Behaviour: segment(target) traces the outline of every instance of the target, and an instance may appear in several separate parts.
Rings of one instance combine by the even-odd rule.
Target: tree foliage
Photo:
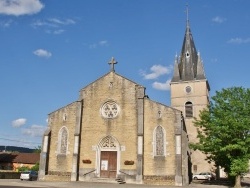
[[[39,170],[39,163],[36,163],[32,168],[31,166],[31,170],[36,171],[38,172]]]
[[[16,169],[19,171],[17,172],[21,172],[30,170],[31,169],[27,166],[23,166]]]
[[[38,146],[34,149],[33,153],[41,153],[41,146]]]
[[[31,167],[27,166],[24,166],[17,168],[19,172],[32,170],[35,171],[39,171],[39,163],[36,163],[35,165]]]
[[[216,162],[215,164],[224,168],[226,173],[230,176],[237,177],[243,175],[248,169],[248,162],[250,158],[250,89],[245,89],[241,87],[231,87],[233,88],[223,89],[219,92],[217,91],[215,96],[212,97],[212,102],[207,106],[209,107],[200,112],[199,119],[195,119],[194,123],[197,128],[199,142],[191,144],[192,149],[197,149],[207,154],[207,160]]]

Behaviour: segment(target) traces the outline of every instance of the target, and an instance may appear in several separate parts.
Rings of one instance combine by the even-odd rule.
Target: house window
[[[68,144],[68,129],[66,127],[62,127],[59,132],[58,148],[58,152],[59,154],[63,154],[65,155],[67,154]]]
[[[163,127],[161,126],[157,126],[154,131],[153,138],[153,144],[154,156],[165,156],[166,154],[166,140],[165,131]]]
[[[186,117],[193,117],[193,106],[192,102],[189,101],[185,103],[185,111]]]
[[[197,165],[194,165],[193,168],[193,169],[196,174],[197,170]]]

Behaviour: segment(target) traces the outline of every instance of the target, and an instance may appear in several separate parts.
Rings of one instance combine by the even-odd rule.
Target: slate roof
[[[202,61],[199,53],[197,53],[195,45],[191,31],[189,23],[189,20],[187,20],[186,29],[182,47],[182,50],[179,58],[176,57],[175,61],[174,70],[174,74],[172,80],[172,82],[186,81],[197,80],[201,80],[206,79],[203,66],[203,62]]]
[[[33,164],[37,164],[35,163],[39,162],[40,158],[40,154],[38,153],[0,153],[0,163],[16,163]]]

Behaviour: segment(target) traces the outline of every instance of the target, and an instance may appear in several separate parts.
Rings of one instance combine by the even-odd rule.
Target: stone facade
[[[202,109],[206,108],[209,103],[209,93],[208,86],[206,80],[202,80],[204,81],[183,82],[177,83],[172,83],[171,86],[171,106],[181,111],[182,111],[184,116],[190,143],[194,143],[198,141],[197,136],[197,130],[195,126],[193,125],[194,117],[199,117],[199,114]],[[213,166],[206,161],[206,155],[197,150],[198,151],[191,151],[193,169],[192,170],[193,173],[206,172],[214,171]],[[185,110],[185,103],[188,101],[192,102],[193,113],[193,117],[186,117]],[[191,87],[191,92],[187,93],[185,89],[187,86]]]
[[[187,185],[190,179],[189,164],[190,157],[188,147],[188,137],[186,131],[186,126],[181,111],[151,100],[145,95],[145,88],[138,84],[114,72],[113,64],[110,72],[91,83],[80,91],[78,100],[49,114],[48,129],[44,135],[40,164],[39,179],[44,180],[58,179],[76,181],[94,181],[100,178],[110,179],[119,178],[127,182],[158,184]]]
[[[76,120],[76,104],[75,102],[73,103],[68,105],[56,111],[49,114],[48,123],[48,127],[50,130],[49,146],[48,159],[47,166],[49,166],[48,172],[46,172],[50,175],[57,175],[69,176],[71,173],[72,161],[72,157],[74,145],[74,135]],[[66,128],[68,131],[67,147],[67,151],[66,154],[62,154],[58,151],[59,149],[58,143],[59,144],[60,143],[59,139],[59,133],[62,128]]]

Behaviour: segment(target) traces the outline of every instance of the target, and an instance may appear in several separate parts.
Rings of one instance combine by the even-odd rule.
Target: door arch
[[[114,178],[119,174],[120,166],[120,145],[116,138],[110,135],[109,135],[107,136],[106,136],[99,141],[97,152],[97,174],[99,177],[110,178]]]

